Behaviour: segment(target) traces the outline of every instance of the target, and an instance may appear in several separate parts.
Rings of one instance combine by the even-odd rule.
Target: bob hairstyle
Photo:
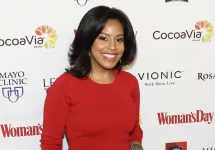
[[[97,37],[102,31],[108,19],[115,19],[119,21],[122,25],[123,26],[124,38],[124,47],[125,47],[123,55],[120,62],[118,62],[114,68],[120,71],[123,67],[132,63],[135,58],[137,51],[135,35],[133,29],[132,25],[128,17],[121,10],[114,8],[110,8],[106,6],[98,6],[91,9],[85,14],[81,20],[79,25],[74,39],[73,42],[70,47],[68,55],[69,57],[69,62],[70,66],[69,67],[66,71],[76,77],[81,78],[85,78],[90,73],[91,69],[91,62],[89,54],[91,50],[91,47],[94,41]]]

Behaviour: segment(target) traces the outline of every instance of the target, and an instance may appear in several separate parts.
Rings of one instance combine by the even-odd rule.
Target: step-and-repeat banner
[[[43,128],[42,124],[43,118],[43,107],[46,94],[46,90],[64,70],[68,66],[67,55],[68,50],[73,39],[80,20],[85,13],[94,6],[105,5],[121,9],[129,16],[134,28],[138,44],[138,56],[134,64],[125,69],[133,74],[138,79],[141,91],[141,100],[140,123],[144,132],[143,145],[145,150],[214,150],[215,148],[215,74],[215,39],[214,35],[215,17],[215,0],[95,0],[17,0],[0,0],[0,16],[1,20],[0,25],[0,150],[40,150],[40,138]],[[66,141],[64,139],[64,150],[68,148]]]

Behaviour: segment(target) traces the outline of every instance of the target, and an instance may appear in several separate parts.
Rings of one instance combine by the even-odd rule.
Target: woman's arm
[[[65,128],[66,122],[68,116],[70,105],[69,99],[67,98],[65,85],[63,83],[62,79],[57,80],[59,81],[55,81],[55,83],[47,90],[47,94],[44,107],[44,114],[43,127],[43,131],[41,137],[41,146],[42,150],[62,150],[62,143],[64,135]]]
[[[142,142],[143,132],[140,126],[139,122],[140,100],[140,94],[139,85],[137,79],[135,78],[134,88],[133,93],[134,102],[136,107],[136,113],[137,119],[135,127],[133,133],[132,131],[130,149],[133,150],[142,150],[142,144],[141,144]]]

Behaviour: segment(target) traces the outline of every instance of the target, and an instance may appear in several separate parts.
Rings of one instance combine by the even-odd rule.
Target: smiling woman
[[[98,6],[88,11],[82,19],[77,30],[75,38],[70,48],[69,55],[70,66],[64,74],[57,78],[53,85],[47,91],[47,96],[45,101],[43,131],[41,138],[41,144],[42,150],[62,150],[62,140],[65,133],[69,146],[69,150],[81,150],[85,149],[90,150],[142,150],[141,144],[143,132],[140,127],[139,122],[140,93],[137,79],[131,74],[122,70],[124,66],[129,65],[134,59],[136,55],[136,42],[134,32],[131,24],[128,18],[122,11],[115,8],[111,8],[104,6]]]
[[[93,44],[92,45],[90,53],[91,53],[91,70],[90,77],[93,78],[97,75],[93,76],[91,75],[97,72],[93,71],[95,70],[105,70],[114,68],[120,60],[124,52],[124,43],[123,28],[121,24],[118,20],[114,19],[109,19],[106,24],[103,30],[102,31],[95,40]]]
[[[99,40],[107,41],[106,44],[100,42],[100,46],[106,47],[107,50],[111,46],[115,46],[111,44],[120,44],[121,52],[123,49],[123,54],[117,64],[112,68],[120,70],[125,66],[130,64],[134,59],[136,55],[136,41],[134,32],[131,24],[127,16],[120,10],[114,8],[110,9],[110,8],[104,6],[100,6],[92,9],[88,12],[85,15],[82,19],[76,32],[75,38],[71,46],[69,55],[70,61],[70,68],[66,71],[79,78],[87,77],[91,71],[91,58],[89,54],[91,53],[93,47],[98,46],[97,44]],[[116,50],[112,50],[112,52],[114,51]],[[105,33],[110,32],[112,33]]]

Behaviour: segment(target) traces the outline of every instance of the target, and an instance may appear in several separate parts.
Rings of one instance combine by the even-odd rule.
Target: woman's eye
[[[123,42],[123,38],[119,38],[118,40],[117,38],[117,42]]]
[[[98,37],[100,38],[98,39],[103,40],[107,41],[107,38],[103,36]]]

